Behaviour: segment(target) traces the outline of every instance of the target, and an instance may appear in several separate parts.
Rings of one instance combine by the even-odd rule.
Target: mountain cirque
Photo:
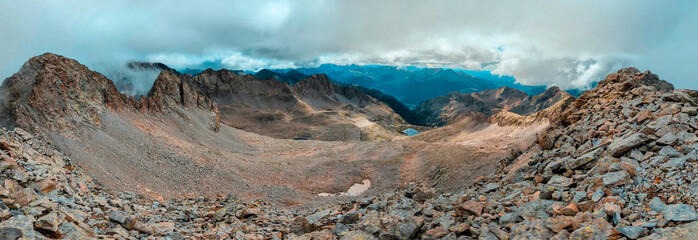
[[[502,104],[506,110],[476,117],[464,116],[446,126],[410,138],[398,136],[368,141],[299,141],[263,136],[226,125],[224,99],[202,81],[227,72],[219,71],[200,77],[164,71],[147,96],[136,100],[119,93],[111,81],[70,59],[48,54],[30,59],[17,74],[3,82],[2,90],[4,125],[25,128],[0,131],[0,199],[0,236],[5,239],[31,238],[204,239],[638,239],[695,239],[698,231],[697,193],[698,123],[698,91],[677,90],[651,73],[629,68],[610,75],[595,88],[576,99],[543,104],[538,113],[522,116],[510,111],[515,104]],[[346,108],[357,104],[339,96],[354,95],[317,75],[300,89],[286,84],[299,103],[317,112],[317,106],[364,116],[373,114]],[[317,193],[341,193],[364,179],[371,179],[371,189],[357,197],[317,197]],[[521,97],[519,102],[545,102],[544,98]],[[370,95],[365,101],[378,101]]]

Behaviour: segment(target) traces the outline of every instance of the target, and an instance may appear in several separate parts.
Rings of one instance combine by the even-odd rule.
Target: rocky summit
[[[271,78],[265,80],[209,70],[195,76],[163,70],[149,94],[137,100],[119,93],[109,79],[74,62],[51,54],[30,60],[20,72],[3,83],[3,114],[8,114],[0,136],[0,239],[495,239],[698,239],[698,91],[678,90],[652,73],[627,67],[611,75],[575,100],[555,89],[534,97],[513,93],[515,103],[500,97],[511,89],[491,90],[488,94],[473,94],[466,98],[495,106],[487,121],[435,142],[424,143],[439,137],[429,132],[446,131],[437,128],[411,138],[404,137],[369,143],[346,142],[341,144],[271,138],[232,129],[221,118],[223,105],[244,102],[250,109],[257,100],[271,97],[260,88],[243,91],[229,86],[255,86],[261,83],[276,86],[309,111],[340,111],[363,113],[350,107],[368,103],[389,109],[375,98],[331,82],[320,74],[291,84]],[[132,148],[148,153],[113,166],[108,162],[90,162],[90,158],[106,159],[119,152],[114,149],[80,153],[81,147],[109,147],[105,139],[135,140],[142,137],[150,140]],[[331,190],[342,191],[325,184],[348,186],[365,178],[372,180],[371,189],[357,196],[318,196]],[[191,195],[195,190],[164,191],[162,185],[201,186],[204,190],[225,189],[227,193]],[[517,132],[532,133],[529,144],[505,145]],[[126,136],[114,135],[115,127],[141,129]],[[489,144],[484,133],[504,135],[497,144]],[[148,166],[159,169],[179,169],[160,178],[157,171],[147,171]],[[206,143],[204,152],[193,151],[190,145],[196,142]],[[233,189],[207,178],[212,175],[233,185]],[[187,137],[164,131],[169,123]],[[145,167],[130,169],[138,173],[129,175],[129,168],[118,168],[127,163]],[[237,165],[214,162],[214,158],[233,160]],[[228,80],[228,87],[206,84],[208,80],[218,83]],[[465,104],[454,95],[449,97],[449,103]],[[209,132],[201,136],[190,134],[192,129]],[[332,161],[310,160],[331,158],[331,154],[343,156]],[[163,180],[198,177],[188,182]],[[262,142],[273,143],[261,146],[268,152],[254,150]],[[217,168],[235,169],[220,175]],[[181,155],[158,155],[168,150]],[[138,192],[119,189],[119,183]],[[343,155],[345,150],[365,153]],[[474,138],[486,144],[473,145]],[[505,120],[517,122],[508,127]],[[478,161],[462,160],[464,156]]]

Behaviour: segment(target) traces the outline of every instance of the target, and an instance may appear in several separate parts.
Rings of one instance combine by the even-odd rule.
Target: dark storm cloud
[[[557,85],[564,88],[583,87],[620,67],[635,65],[644,69],[651,69],[680,87],[698,88],[698,82],[692,79],[692,68],[696,63],[698,35],[696,31],[698,4],[694,1],[406,1],[399,0],[379,1],[324,1],[320,0],[292,1],[274,0],[256,1],[39,1],[0,1],[0,79],[15,73],[25,59],[46,52],[54,52],[77,59],[94,69],[107,72],[129,60],[159,61],[178,68],[193,66],[209,61],[222,63],[226,67],[235,69],[282,68],[318,63],[375,64],[406,65],[479,69],[486,63],[497,63],[487,68],[499,74],[512,75],[525,84]]]

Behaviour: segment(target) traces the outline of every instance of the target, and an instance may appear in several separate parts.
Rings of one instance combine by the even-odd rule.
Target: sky
[[[485,0],[481,1],[335,0],[186,1],[182,0],[115,1],[99,1],[1,0],[0,5],[0,79],[4,79],[17,71],[28,58],[47,52],[53,52],[79,61],[94,70],[112,73],[129,61],[157,61],[178,69],[198,66],[207,62],[218,62],[228,69],[255,70],[263,68],[311,67],[323,63],[346,64],[378,64],[383,65],[454,68],[472,70],[489,70],[497,74],[514,76],[520,84],[558,86],[564,89],[586,87],[623,67],[634,66],[642,70],[650,70],[679,88],[698,89],[698,81],[693,74],[698,61],[698,0],[660,1],[632,0],[551,1],[503,1]]]

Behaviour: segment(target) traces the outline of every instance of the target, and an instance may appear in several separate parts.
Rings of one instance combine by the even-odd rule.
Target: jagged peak
[[[329,79],[329,77],[325,74],[315,74],[313,75],[312,75],[307,78],[300,81],[292,86],[296,89],[317,88],[330,88],[332,87],[332,83]]]
[[[664,92],[673,90],[674,86],[670,83],[664,80],[662,80],[655,74],[649,71],[641,72],[638,68],[630,67],[619,70],[618,72],[609,74],[605,79],[601,81],[595,89],[605,89],[623,91],[644,86],[651,87],[658,91]]]
[[[163,89],[170,88],[174,86],[177,87],[180,83],[181,81],[174,72],[168,71],[161,71],[157,78],[156,79],[148,94],[149,97],[154,95],[153,94],[158,91],[162,91]]]
[[[542,93],[533,96],[534,98],[536,97],[549,98],[559,96],[566,97],[570,97],[574,98],[574,96],[565,91],[561,90],[560,88],[556,86],[552,86],[547,89]]]
[[[546,93],[550,93],[565,92],[563,91],[559,88],[560,87],[555,86],[552,86],[548,88],[543,92]]]
[[[23,64],[19,71],[10,77],[3,83],[2,88],[6,91],[10,90],[26,92],[33,88],[47,88],[65,86],[67,90],[74,92],[89,89],[99,89],[101,95],[111,95],[118,98],[118,91],[113,82],[99,72],[92,71],[86,66],[73,59],[56,54],[48,52],[31,58]]]
[[[69,132],[81,129],[84,124],[96,126],[101,126],[100,113],[106,110],[119,112],[128,109],[145,111],[157,109],[161,112],[166,108],[172,107],[176,104],[186,107],[195,107],[210,110],[217,116],[217,107],[213,101],[202,95],[198,91],[182,84],[183,79],[188,79],[174,71],[166,70],[161,72],[150,91],[147,97],[136,100],[119,92],[113,82],[100,73],[92,71],[75,60],[51,53],[46,53],[41,55],[30,58],[19,71],[6,80],[0,88],[2,112],[6,113],[11,120],[7,120],[2,124],[18,126],[36,131],[49,130],[57,130],[63,132]],[[154,94],[158,97],[151,98]]]
[[[565,117],[561,118],[563,124],[572,124],[580,120],[586,112],[590,112],[593,107],[598,105],[605,101],[620,101],[632,99],[638,96],[655,95],[673,91],[674,89],[673,85],[665,80],[661,80],[657,75],[650,72],[649,70],[642,72],[638,69],[633,67],[629,67],[610,74],[593,89],[585,92],[574,102],[573,106],[566,110],[564,114]]]
[[[301,81],[325,81],[329,82],[329,77],[325,74],[314,74],[305,79]]]
[[[519,94],[528,95],[528,94],[518,89],[513,88],[505,86],[499,88],[496,88],[497,92],[504,94],[505,93],[515,94]]]

